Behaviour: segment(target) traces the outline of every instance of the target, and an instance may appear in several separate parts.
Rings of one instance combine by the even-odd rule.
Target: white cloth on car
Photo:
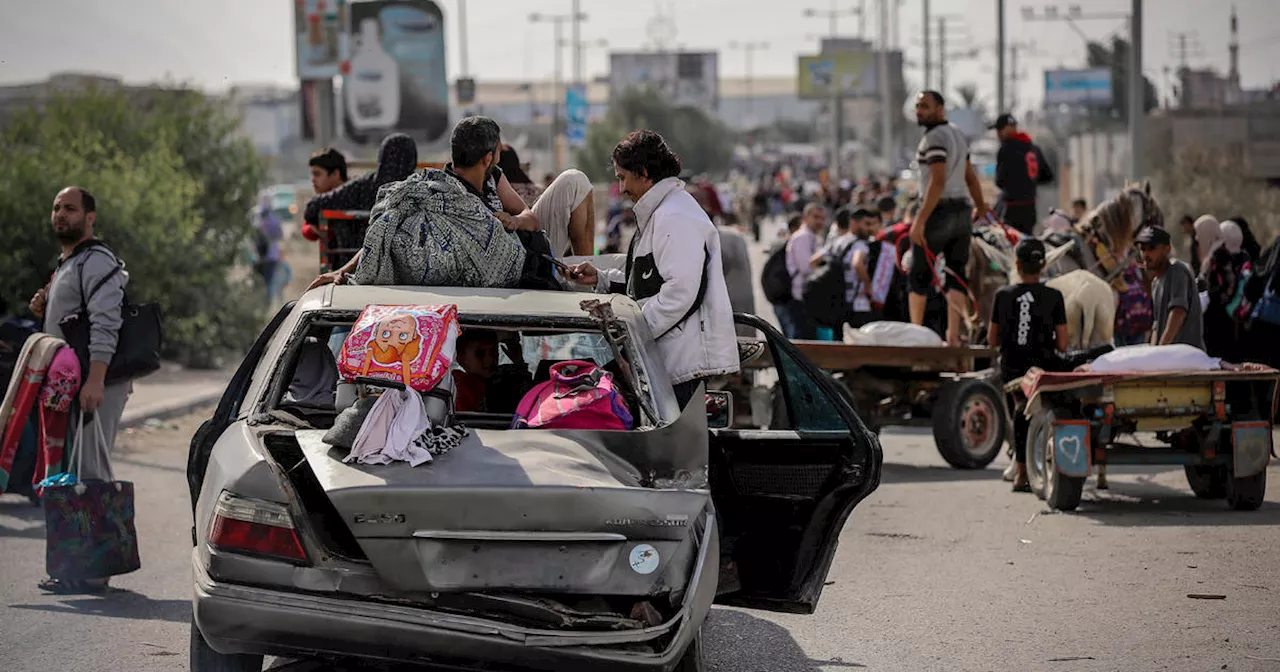
[[[875,321],[856,329],[847,324],[844,327],[844,343],[853,345],[876,346],[941,347],[946,344],[933,330],[923,326],[910,323],[887,321]]]
[[[431,427],[421,396],[412,390],[387,390],[376,401],[362,424],[349,454],[343,461],[349,463],[354,461],[368,465],[385,465],[397,460],[408,462],[412,467],[432,461],[432,455],[426,448],[415,443],[416,439],[424,435]]]
[[[1185,344],[1173,344],[1171,345],[1141,345],[1122,347],[1099,357],[1092,362],[1090,368],[1095,372],[1161,372],[1218,370],[1221,366],[1221,359],[1211,357],[1201,350],[1193,346]]]

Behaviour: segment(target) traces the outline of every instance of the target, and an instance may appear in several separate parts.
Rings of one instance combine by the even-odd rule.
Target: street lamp
[[[755,41],[739,42],[735,40],[729,43],[730,49],[743,51],[745,56],[745,63],[746,71],[745,80],[748,103],[748,121],[753,124],[755,120],[753,85],[753,55],[755,51],[769,49],[769,44],[765,41]]]
[[[843,16],[860,16],[858,37],[865,40],[866,0],[861,0],[858,8],[838,9],[836,0],[833,0],[831,8],[827,10],[810,8],[804,9],[802,14],[807,18],[827,18],[830,22],[830,37],[834,38],[838,36],[838,19]]]
[[[1075,21],[1094,20],[1124,20],[1128,21],[1130,34],[1129,49],[1127,107],[1129,115],[1128,122],[1130,161],[1129,178],[1136,181],[1142,178],[1141,153],[1141,131],[1140,122],[1144,114],[1144,89],[1145,79],[1142,73],[1142,0],[1132,0],[1130,13],[1116,12],[1097,12],[1086,14],[1081,11],[1078,5],[1070,5],[1065,15],[1060,14],[1056,6],[1046,6],[1042,14],[1037,14],[1034,8],[1025,6],[1021,9],[1024,21],[1054,21],[1061,20],[1067,22],[1081,38],[1088,42],[1087,36],[1075,25]]]

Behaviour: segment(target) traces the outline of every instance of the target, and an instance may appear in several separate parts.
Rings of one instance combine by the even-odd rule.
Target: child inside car
[[[456,391],[455,408],[456,412],[477,412],[487,410],[485,402],[487,381],[495,374],[498,363],[498,349],[499,339],[496,331],[481,329],[467,329],[462,332],[456,341],[457,363],[461,368],[455,368],[453,372]]]

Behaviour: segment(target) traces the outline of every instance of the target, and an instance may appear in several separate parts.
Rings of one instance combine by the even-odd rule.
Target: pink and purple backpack
[[[611,374],[588,362],[572,360],[558,363],[550,366],[550,379],[533,387],[521,400],[517,408],[512,428],[619,430],[631,430],[633,419],[613,382]]]

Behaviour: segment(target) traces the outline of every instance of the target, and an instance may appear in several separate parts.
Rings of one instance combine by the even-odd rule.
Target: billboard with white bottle
[[[349,60],[344,69],[343,91],[345,103],[344,125],[348,135],[357,142],[377,142],[389,132],[405,132],[421,143],[432,143],[440,139],[449,128],[449,90],[446,71],[443,15],[439,6],[430,0],[380,0],[349,3],[351,35]]]

